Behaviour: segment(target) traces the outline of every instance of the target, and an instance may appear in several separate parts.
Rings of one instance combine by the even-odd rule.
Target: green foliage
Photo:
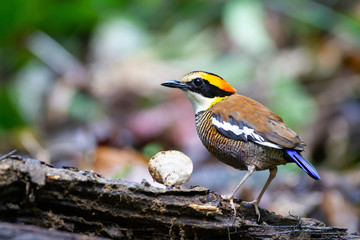
[[[68,111],[69,116],[70,116],[76,119],[81,120],[85,122],[90,122],[95,120],[99,120],[103,115],[102,109],[98,102],[97,102],[88,96],[79,92],[74,94],[71,101]]]
[[[3,131],[8,131],[23,127],[25,124],[19,113],[15,104],[9,93],[9,89],[3,86],[1,87],[0,88],[0,133]]]
[[[143,150],[142,151],[144,155],[148,158],[150,158],[156,154],[157,153],[163,150],[163,148],[161,144],[155,142],[151,142],[144,146]]]
[[[132,170],[132,166],[131,165],[127,165],[123,167],[120,171],[116,172],[116,174],[112,177],[115,179],[122,179],[126,177],[131,171]]]
[[[316,117],[316,107],[314,102],[311,98],[306,92],[304,88],[296,81],[290,77],[278,77],[276,82],[273,86],[276,97],[274,97],[269,101],[273,111],[280,115],[284,120],[287,125],[291,127],[292,130],[298,131],[312,122]]]
[[[40,29],[48,34],[55,35],[88,33],[94,25],[98,17],[91,1],[84,0],[68,1],[54,1],[34,0],[30,1],[22,0],[16,0],[12,1],[1,1],[0,8],[0,30],[2,33],[0,39],[0,44],[14,44],[19,37],[23,37],[33,31]]]
[[[270,51],[275,47],[272,41],[266,31],[264,23],[265,9],[260,0],[244,0],[242,1],[228,1],[224,9],[224,23],[226,28],[227,26],[227,31],[232,38],[239,46],[239,47],[244,49],[247,53],[259,55],[259,54],[263,55]]]

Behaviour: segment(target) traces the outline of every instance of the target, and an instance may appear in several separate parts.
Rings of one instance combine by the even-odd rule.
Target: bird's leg
[[[260,220],[260,213],[258,208],[258,204],[259,204],[264,193],[270,184],[271,182],[275,177],[277,173],[277,167],[276,167],[269,169],[270,173],[270,174],[265,184],[257,198],[253,201],[249,202],[244,202],[246,203],[253,204],[255,209],[255,211],[258,217],[258,223]]]
[[[248,170],[246,174],[239,183],[231,194],[227,195],[221,196],[224,200],[226,200],[230,201],[230,205],[231,205],[234,211],[234,215],[236,215],[236,209],[233,200],[235,194],[242,185],[247,179],[255,170],[255,166],[253,165],[249,166],[248,165]]]

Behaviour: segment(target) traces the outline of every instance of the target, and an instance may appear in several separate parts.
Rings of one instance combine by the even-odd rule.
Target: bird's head
[[[218,102],[231,95],[237,92],[231,87],[232,86],[219,76],[215,74],[202,71],[195,71],[187,74],[182,77],[181,80],[173,80],[164,82],[160,85],[173,88],[178,88],[184,91],[187,96],[192,104],[196,114],[209,108]]]

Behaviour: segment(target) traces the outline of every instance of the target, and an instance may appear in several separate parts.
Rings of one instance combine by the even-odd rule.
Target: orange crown
[[[228,83],[222,78],[220,76],[210,73],[205,72],[201,72],[200,74],[203,79],[207,80],[210,84],[215,86],[221,89],[222,90],[229,92],[236,93],[236,90]]]

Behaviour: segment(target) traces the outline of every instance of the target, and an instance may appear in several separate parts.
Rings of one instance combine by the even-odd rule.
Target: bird
[[[305,144],[298,134],[292,130],[285,124],[280,116],[270,110],[260,103],[248,97],[237,94],[235,89],[221,77],[213,73],[202,71],[193,71],[186,74],[179,80],[172,80],[161,83],[162,86],[181,89],[186,95],[190,101],[194,109],[195,115],[195,124],[197,133],[203,144],[211,154],[224,163],[231,166],[236,169],[247,171],[245,175],[230,194],[222,196],[223,199],[229,201],[235,214],[236,210],[233,200],[236,193],[248,178],[256,171],[269,170],[269,176],[259,195],[254,201],[248,202],[254,206],[258,221],[260,221],[260,212],[258,206],[264,193],[277,173],[277,166],[289,163],[295,163],[311,177],[316,180],[320,180],[320,176],[312,164],[300,154],[304,150]]]

